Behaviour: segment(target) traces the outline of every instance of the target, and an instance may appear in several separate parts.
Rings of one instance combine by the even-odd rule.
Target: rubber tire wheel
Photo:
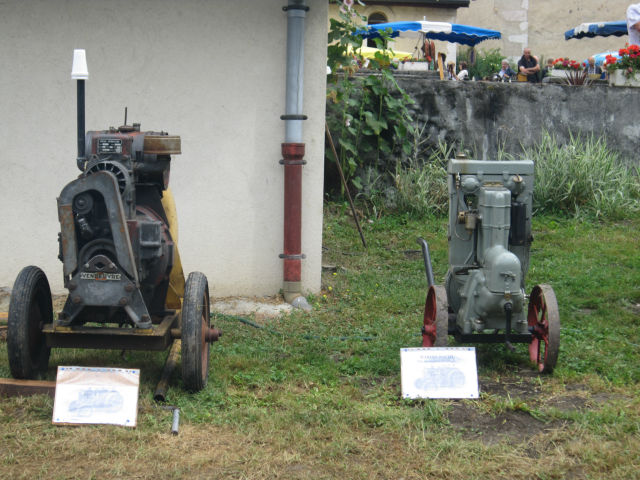
[[[206,340],[206,331],[210,326],[210,311],[208,283],[205,275],[200,272],[191,272],[186,282],[181,318],[181,338],[182,346],[181,359],[183,384],[185,389],[192,392],[200,391],[206,386],[208,377],[210,344]]]
[[[423,338],[422,347],[443,347],[447,346],[448,338],[448,304],[446,292],[444,286],[438,285],[433,285],[429,287],[425,305],[423,324]]]
[[[53,312],[50,288],[47,278],[43,271],[35,266],[28,266],[21,271],[16,279],[11,293],[8,317],[7,340],[7,347],[10,370],[13,377],[17,379],[36,379],[46,374],[50,355],[50,349],[47,345],[45,336],[42,332],[44,324],[53,322]]]
[[[556,365],[559,351],[560,331],[560,323],[558,306],[555,294],[551,286],[542,284],[534,287],[530,295],[528,310],[528,327],[533,330],[532,339],[529,345],[530,360],[534,363],[540,373],[552,373]]]

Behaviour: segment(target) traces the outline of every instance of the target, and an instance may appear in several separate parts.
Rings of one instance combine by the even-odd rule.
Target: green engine
[[[534,176],[534,165],[532,161],[485,161],[456,158],[448,162],[449,221],[448,228],[449,265],[444,286],[434,285],[427,243],[422,240],[429,285],[424,316],[423,347],[446,346],[450,334],[460,342],[480,343],[503,342],[511,349],[513,343],[529,343],[530,357],[540,371],[552,371],[557,360],[559,335],[559,319],[557,303],[553,289],[547,285],[536,285],[529,296],[525,294],[525,279],[529,266],[529,251],[533,239],[531,229]]]

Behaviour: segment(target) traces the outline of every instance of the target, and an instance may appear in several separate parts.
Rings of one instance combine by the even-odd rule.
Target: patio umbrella
[[[378,49],[371,47],[363,46],[357,49],[363,57],[374,59],[377,52],[384,53],[386,52],[384,50]],[[401,61],[411,59],[413,55],[412,53],[402,51],[392,50],[393,52],[392,59]],[[347,52],[351,53],[353,50],[349,45]]]
[[[608,51],[610,52],[605,52],[593,55],[595,62],[596,66],[602,66],[608,55],[615,56],[613,57],[619,58],[619,56],[618,51]],[[586,64],[587,60],[585,60]]]
[[[498,31],[465,25],[447,23],[443,22],[417,21],[401,21],[368,25],[365,29],[361,29],[356,32],[364,38],[374,38],[379,37],[381,31],[390,30],[392,38],[399,36],[408,36],[422,34],[426,36],[426,38],[473,46],[485,40],[501,38],[501,33]]]
[[[586,37],[592,37],[601,36],[605,37],[613,35],[614,36],[622,36],[628,34],[626,21],[614,21],[610,22],[599,22],[583,23],[572,29],[565,32],[565,41],[574,38],[580,39]]]

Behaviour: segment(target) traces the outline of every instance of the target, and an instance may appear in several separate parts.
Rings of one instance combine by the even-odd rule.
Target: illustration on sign
[[[423,372],[423,376],[415,381],[414,384],[417,389],[424,390],[431,388],[459,388],[463,386],[465,382],[465,377],[462,371],[457,368],[425,368]]]
[[[402,394],[403,398],[415,399],[420,398],[478,398],[478,387],[475,348],[471,347],[433,347],[429,348],[401,348],[401,362]]]
[[[92,415],[94,413],[115,413],[120,411],[123,406],[123,397],[119,392],[113,389],[79,390],[77,400],[71,402],[68,408],[69,412],[75,413],[80,416],[85,417]]]
[[[128,426],[136,426],[138,394],[140,375],[140,369],[131,369],[59,366],[58,370],[53,415],[53,424],[110,424]]]

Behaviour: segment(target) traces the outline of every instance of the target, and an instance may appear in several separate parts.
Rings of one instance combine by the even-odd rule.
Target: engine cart
[[[427,242],[420,238],[429,288],[425,305],[422,331],[423,347],[446,346],[449,334],[462,343],[504,343],[511,348],[513,343],[529,343],[530,358],[540,372],[553,372],[558,357],[560,325],[558,306],[553,289],[548,285],[536,285],[528,297],[525,293],[525,279],[529,264],[529,251],[532,240],[531,227],[534,168],[533,161],[482,161],[457,158],[448,162],[449,221],[448,228],[449,266],[444,285],[435,285]]]
[[[49,283],[43,271],[36,266],[28,266],[19,273],[12,290],[8,320],[7,343],[11,374],[18,379],[34,379],[46,372],[51,348],[77,348],[143,350],[165,350],[180,338],[183,387],[196,392],[207,384],[210,342],[217,341],[221,333],[210,325],[209,290],[205,274],[192,272],[185,281],[177,246],[177,219],[174,200],[168,187],[171,155],[181,154],[181,137],[169,135],[165,132],[141,131],[139,124],[127,125],[126,114],[123,126],[84,133],[84,79],[88,77],[83,51],[75,51],[72,77],[78,79],[78,152],[77,165],[82,174],[63,188],[57,201],[60,226],[59,255],[63,268],[63,279],[68,295],[61,313],[54,320]]]

